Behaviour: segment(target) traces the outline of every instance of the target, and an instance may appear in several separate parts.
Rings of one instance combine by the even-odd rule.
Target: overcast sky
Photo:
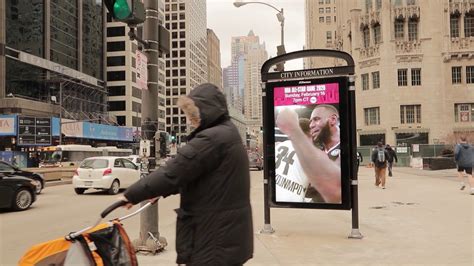
[[[262,4],[248,4],[238,8],[233,5],[234,0],[207,0],[207,27],[213,30],[216,34],[220,41],[221,55],[221,65],[223,68],[230,65],[231,58],[231,37],[248,35],[250,29],[259,37],[261,43],[265,42],[267,52],[270,57],[276,56],[276,46],[280,45],[281,41],[281,27],[276,15],[278,12],[270,7]],[[259,2],[264,2],[272,5],[279,9],[283,8],[285,20],[284,31],[284,41],[286,52],[290,52],[298,50],[302,50],[305,43],[305,25],[304,0],[262,0]],[[302,60],[292,60],[286,64],[286,70],[291,69],[302,69]],[[252,0],[239,0],[243,2],[249,2]]]

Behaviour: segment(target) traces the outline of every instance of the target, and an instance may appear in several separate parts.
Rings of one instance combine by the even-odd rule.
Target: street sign
[[[18,119],[18,145],[22,146],[29,145],[51,145],[52,139],[52,135],[51,128],[52,130],[51,118],[41,118],[21,116]]]

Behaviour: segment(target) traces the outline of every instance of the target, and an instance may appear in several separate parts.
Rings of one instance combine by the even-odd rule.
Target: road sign
[[[18,119],[18,145],[51,145],[52,132],[51,131],[51,118],[41,118],[21,116]]]
[[[140,143],[139,156],[142,157],[148,157],[150,156],[151,144],[150,140],[141,140]]]

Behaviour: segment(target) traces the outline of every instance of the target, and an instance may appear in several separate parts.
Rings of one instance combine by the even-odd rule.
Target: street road
[[[271,209],[271,223],[276,232],[270,235],[258,233],[263,226],[263,198],[262,171],[251,171],[252,179],[251,196],[255,236],[254,258],[245,265],[344,265],[348,264],[369,265],[474,265],[474,197],[459,189],[455,169],[432,171],[407,168],[394,168],[394,177],[387,179],[387,189],[374,188],[373,168],[360,168],[359,185],[360,232],[365,236],[362,240],[347,239],[351,228],[351,211],[296,209]],[[88,193],[80,196],[75,194],[71,185],[62,185],[53,187],[47,187],[30,210],[16,213],[0,213],[0,265],[14,265],[29,247],[35,244],[60,237],[88,226],[96,221],[100,212],[117,199],[118,196],[110,196],[101,192]],[[159,224],[160,232],[168,241],[168,246],[165,251],[155,256],[138,255],[139,265],[175,265],[176,254],[174,246],[175,222],[176,216],[173,209],[178,207],[179,201],[178,195],[160,200],[159,209],[160,217]],[[139,231],[139,215],[124,222],[125,228],[131,239],[136,239]],[[121,209],[109,215],[113,218],[129,213]]]
[[[22,212],[0,212],[0,265],[15,265],[20,257],[33,245],[50,240],[63,237],[70,232],[77,231],[93,224],[97,221],[101,212],[118,198],[122,194],[114,195],[109,195],[104,192],[92,190],[88,191],[83,195],[76,195],[71,184],[47,187],[30,209]],[[177,208],[179,201],[178,196],[172,196],[166,199],[166,205],[159,211],[168,215],[160,218],[160,226],[174,226],[176,216],[172,209]],[[138,236],[139,223],[140,217],[137,215],[123,222],[127,231],[136,232],[136,234],[128,232],[132,240]],[[122,216],[131,212],[121,208],[109,214],[110,219]]]

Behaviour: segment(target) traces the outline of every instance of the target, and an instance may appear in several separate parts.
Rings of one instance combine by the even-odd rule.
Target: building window
[[[331,16],[326,16],[326,23],[329,23],[327,24],[331,23]]]
[[[451,38],[454,38],[459,37],[459,16],[452,14],[451,13],[450,20],[450,34]]]
[[[326,7],[326,13],[331,13],[331,7]]]
[[[365,90],[369,90],[369,75],[367,74],[363,74],[361,75],[362,81],[362,89]]]
[[[108,71],[107,74],[107,81],[121,81],[125,80],[126,75],[125,71]]]
[[[398,86],[407,86],[407,69],[398,69]]]
[[[320,23],[324,23],[324,17],[320,16],[322,17],[319,17],[319,21]]]
[[[474,122],[474,103],[463,103],[461,104],[455,104],[454,106],[455,110],[455,122]]]
[[[381,42],[381,28],[380,23],[379,25],[378,23],[373,26],[374,40],[375,44],[380,44]]]
[[[407,5],[416,5],[416,0],[407,0]]]
[[[395,39],[399,40],[403,40],[404,38],[404,21],[402,20],[395,20],[394,26],[395,28]]]
[[[418,21],[416,20],[410,20],[408,23],[408,35],[409,41],[414,41],[418,40]]]
[[[327,43],[331,43],[332,41],[332,32],[330,31],[325,32],[328,34],[326,34],[327,38]]]
[[[382,5],[382,0],[376,0],[376,9],[379,10],[381,9]]]
[[[125,36],[125,27],[123,26],[119,27],[108,27],[107,30],[107,37],[114,37],[121,36]]]
[[[380,125],[380,108],[378,107],[374,107],[372,108],[364,108],[365,121],[365,125],[367,126],[372,125]]]
[[[415,69],[411,69],[411,82],[412,86],[420,86],[421,84],[421,69],[419,68],[413,68]]]
[[[125,95],[126,89],[125,91],[125,86],[108,86],[107,88],[108,92],[108,96],[125,96],[126,94]]]
[[[319,8],[319,12],[320,14],[324,14],[324,8]]]
[[[121,51],[125,51],[125,42],[123,41],[119,41],[115,42],[107,42],[107,50],[108,52]]]
[[[365,6],[366,12],[369,12],[372,8],[372,0],[365,0]]]
[[[125,101],[109,101],[108,104],[108,111],[125,111],[126,109],[126,105]]]
[[[464,19],[465,37],[474,37],[474,13],[471,9],[471,12],[467,13],[466,14]]]
[[[318,1],[320,5],[323,4],[324,4],[324,0],[320,0]]]
[[[454,66],[456,67],[452,67],[452,84],[461,84],[462,80],[461,75],[462,77],[462,67],[460,66]]]
[[[380,88],[380,72],[378,71],[376,72],[372,72],[372,79],[373,85],[373,89],[377,89]]]
[[[126,124],[126,117],[124,116],[116,116],[117,122],[118,125],[121,126],[125,126]]]
[[[363,46],[364,48],[368,48],[370,45],[370,32],[368,27],[366,25],[363,29]]]
[[[326,0],[325,3],[327,4],[331,4],[331,0]]]
[[[401,105],[400,108],[400,123],[403,124],[408,124],[421,123],[421,105]]]
[[[466,83],[469,84],[474,84],[474,66],[466,66]]]
[[[125,66],[125,56],[109,56],[111,57],[107,57],[107,66]]]

